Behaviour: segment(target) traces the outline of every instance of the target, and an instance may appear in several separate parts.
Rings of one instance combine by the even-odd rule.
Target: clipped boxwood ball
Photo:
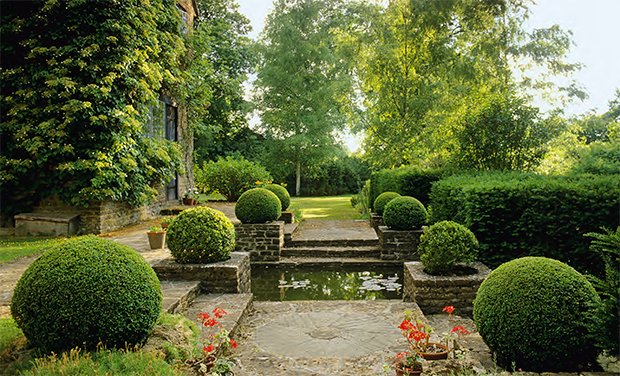
[[[394,230],[411,230],[419,228],[427,223],[428,214],[422,203],[413,197],[405,196],[401,196],[395,198],[388,202],[384,209],[383,218],[385,225]]]
[[[385,206],[393,199],[402,196],[398,193],[394,192],[382,192],[375,200],[373,206],[375,213],[379,215],[383,215]]]
[[[236,203],[235,210],[236,217],[243,223],[265,223],[276,220],[281,216],[282,208],[281,202],[273,192],[263,188],[254,188],[243,193]]]
[[[235,231],[232,222],[221,212],[208,207],[196,207],[180,213],[168,228],[167,235],[167,244],[171,254],[177,262],[182,264],[193,263],[212,263],[226,260],[230,258],[230,253],[235,247]]]
[[[286,210],[290,206],[291,198],[289,193],[286,188],[280,185],[270,184],[268,184],[264,186],[264,188],[272,192],[277,196],[281,203],[281,209],[282,211]]]
[[[100,342],[109,347],[124,348],[126,343],[130,345],[140,344],[144,342],[157,321],[162,309],[162,296],[160,283],[154,271],[142,256],[128,246],[91,235],[64,241],[44,253],[28,267],[16,285],[11,303],[11,314],[30,343],[44,352],[57,352],[77,347],[95,349]]]
[[[576,372],[578,364],[594,363],[597,352],[593,340],[588,337],[586,312],[590,304],[597,302],[599,298],[593,287],[585,277],[571,267],[559,261],[542,257],[525,257],[502,264],[490,274],[480,287],[474,302],[473,313],[476,326],[484,341],[496,355],[498,363],[504,367],[520,369],[535,372]]]
[[[464,226],[458,223],[451,221],[443,221],[434,224],[424,231],[420,239],[418,250],[425,272],[436,275],[441,274],[450,274],[456,262],[471,262],[476,259],[478,246],[478,241],[472,232]]]

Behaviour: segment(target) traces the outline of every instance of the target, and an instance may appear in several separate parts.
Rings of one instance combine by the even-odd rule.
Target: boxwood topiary
[[[577,366],[595,362],[597,351],[592,340],[588,338],[587,321],[588,307],[599,299],[593,287],[584,276],[569,266],[559,261],[542,257],[525,257],[502,264],[489,275],[479,288],[473,309],[475,324],[485,342],[496,356],[500,366],[521,368],[525,371],[544,372],[576,371]]]
[[[235,208],[235,213],[238,219],[243,223],[264,223],[277,220],[281,216],[282,206],[280,201],[274,193],[264,188],[254,188],[243,193],[237,202]]]
[[[386,204],[390,202],[393,199],[402,196],[398,193],[394,192],[383,192],[376,198],[373,204],[373,208],[375,213],[379,215],[383,215],[384,209]]]
[[[162,307],[162,295],[159,281],[154,271],[141,255],[125,245],[91,235],[64,241],[45,252],[28,267],[16,285],[11,303],[11,314],[31,344],[44,352],[57,352],[78,346],[94,350],[100,342],[110,347],[125,347],[126,343],[130,345],[143,343],[157,321]]]
[[[454,266],[456,262],[471,262],[476,259],[477,249],[479,244],[475,236],[469,229],[462,225],[452,221],[443,221],[434,224],[427,229],[421,236],[418,250],[425,272],[436,275],[442,275],[452,274]]]
[[[283,211],[287,209],[290,205],[291,199],[290,195],[286,188],[280,185],[270,184],[265,184],[264,188],[272,192],[277,196],[281,203],[281,210]]]
[[[405,196],[393,198],[385,207],[383,217],[385,225],[394,230],[411,230],[419,228],[427,223],[428,214],[422,203],[413,197]]]
[[[197,207],[180,213],[169,227],[167,233],[167,245],[172,255],[176,261],[183,264],[190,263],[212,263],[230,259],[230,253],[235,247],[235,231],[232,222],[221,212],[208,207]]]

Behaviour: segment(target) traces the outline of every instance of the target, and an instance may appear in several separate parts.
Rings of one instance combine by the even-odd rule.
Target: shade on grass
[[[344,195],[340,196],[318,197],[291,197],[292,207],[300,208],[304,219],[309,220],[346,220],[363,219],[363,216],[356,209],[352,207],[350,201],[352,195]]]

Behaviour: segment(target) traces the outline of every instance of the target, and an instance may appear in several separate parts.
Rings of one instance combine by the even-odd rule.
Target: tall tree
[[[334,30],[338,27],[338,14],[343,10],[340,0],[278,0],[267,20],[262,37],[262,61],[259,67],[255,83],[257,90],[255,101],[268,137],[278,139],[278,158],[294,167],[296,175],[295,193],[299,196],[302,170],[306,165],[326,157],[335,144],[335,131],[342,129],[346,121],[344,108],[349,94],[351,78],[348,72],[348,63],[339,57],[336,47]]]

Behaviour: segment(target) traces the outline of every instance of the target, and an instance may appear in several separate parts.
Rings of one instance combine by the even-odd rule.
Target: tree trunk
[[[300,161],[297,162],[296,177],[296,196],[300,196],[300,187],[301,169],[301,165]]]

